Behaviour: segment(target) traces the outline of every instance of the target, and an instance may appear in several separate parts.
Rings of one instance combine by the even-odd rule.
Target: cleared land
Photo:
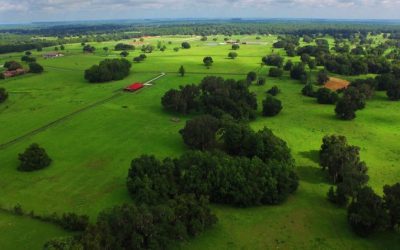
[[[65,57],[49,60],[39,59],[46,69],[42,75],[27,75],[0,82],[0,86],[10,91],[10,99],[0,107],[0,144],[27,133],[74,111],[103,99],[131,83],[150,79],[161,72],[167,72],[166,76],[157,80],[151,88],[146,88],[137,95],[126,94],[81,113],[66,121],[0,150],[0,205],[9,209],[19,202],[26,211],[33,210],[39,214],[59,213],[71,211],[90,215],[93,221],[102,209],[126,202],[131,202],[125,186],[127,172],[131,159],[141,154],[155,154],[160,157],[179,155],[186,149],[178,132],[190,117],[164,112],[159,101],[167,90],[188,83],[198,83],[205,75],[218,75],[228,78],[243,78],[247,72],[253,70],[266,75],[269,67],[260,67],[261,57],[274,51],[285,56],[284,50],[271,49],[275,36],[265,36],[260,41],[269,45],[242,45],[235,60],[226,59],[230,46],[208,46],[197,38],[191,41],[192,48],[188,50],[173,51],[183,40],[194,39],[189,37],[175,37],[149,38],[144,41],[155,44],[160,40],[171,43],[165,52],[155,51],[142,63],[134,64],[130,76],[124,80],[105,84],[89,84],[83,80],[83,70],[105,58],[118,57],[118,52],[106,53],[101,49],[107,45],[110,49],[118,42],[90,43],[98,48],[94,55],[82,54],[80,44],[66,45]],[[221,206],[212,206],[220,220],[216,227],[195,239],[176,247],[180,249],[390,249],[400,245],[400,236],[396,234],[378,234],[369,239],[362,239],[352,233],[346,221],[346,210],[337,208],[326,200],[326,195],[330,185],[316,162],[323,135],[336,133],[347,136],[350,143],[361,147],[361,157],[369,165],[370,185],[381,194],[383,184],[393,184],[400,179],[398,164],[400,160],[400,104],[388,101],[384,93],[378,92],[366,109],[357,113],[357,119],[348,123],[335,119],[333,106],[318,105],[314,99],[305,97],[300,94],[303,84],[290,80],[287,73],[280,79],[268,78],[266,86],[252,86],[251,90],[257,93],[260,105],[266,90],[277,84],[283,92],[277,97],[283,101],[284,109],[279,116],[272,118],[259,118],[250,125],[257,130],[266,125],[288,142],[293,151],[301,180],[299,190],[283,205],[243,209]],[[39,249],[46,239],[69,234],[52,225],[0,213],[0,249]],[[17,155],[34,141],[45,147],[54,162],[49,168],[33,173],[21,173],[16,170],[18,164]],[[215,63],[209,70],[202,65],[203,56],[212,55]],[[0,55],[0,64],[7,60],[20,58],[21,53]],[[182,78],[176,73],[181,64],[187,69],[187,75]],[[255,41],[255,36],[235,36],[231,39]],[[129,58],[139,55],[141,51],[130,52]],[[179,122],[170,121],[174,117],[179,118]],[[219,36],[217,41],[223,41],[223,37]],[[297,56],[292,61],[301,61]],[[19,236],[26,235],[26,239]]]
[[[330,77],[328,82],[324,85],[325,87],[334,91],[346,88],[349,86],[350,82],[346,80],[334,77]]]

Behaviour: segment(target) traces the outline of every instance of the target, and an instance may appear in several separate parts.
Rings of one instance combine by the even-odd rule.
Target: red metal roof
[[[130,85],[125,88],[126,91],[135,91],[140,89],[144,87],[145,86],[141,83],[134,83]]]

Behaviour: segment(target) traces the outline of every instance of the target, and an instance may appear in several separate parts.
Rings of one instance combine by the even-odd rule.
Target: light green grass
[[[260,70],[261,57],[271,53],[274,36],[263,36],[261,40],[269,45],[242,45],[238,51],[239,57],[234,60],[225,58],[230,51],[230,45],[208,46],[207,42],[198,41],[199,37],[171,37],[151,38],[144,40],[156,44],[158,40],[174,42],[165,52],[154,51],[145,62],[133,65],[131,76],[121,81],[103,84],[89,84],[83,80],[83,70],[107,57],[102,48],[106,46],[112,48],[117,42],[92,43],[98,49],[95,55],[83,55],[80,44],[66,45],[65,57],[48,60],[39,59],[46,69],[42,75],[28,75],[0,82],[10,93],[10,99],[0,107],[0,143],[6,142],[74,111],[110,96],[117,90],[135,81],[145,81],[163,72],[167,72],[167,76],[158,80],[151,86],[136,94],[125,93],[111,101],[79,114],[36,135],[0,151],[0,206],[11,207],[19,202],[23,208],[42,214],[57,213],[72,211],[89,215],[93,221],[100,210],[108,207],[130,201],[125,185],[125,181],[130,162],[135,157],[141,154],[154,154],[160,157],[177,156],[186,150],[178,132],[189,117],[164,112],[160,103],[161,96],[169,89],[188,83],[198,83],[204,76],[213,74],[240,79],[249,71],[267,72],[267,68]],[[388,102],[383,93],[378,93],[365,110],[357,113],[358,118],[350,122],[339,121],[334,117],[333,106],[316,104],[315,100],[301,96],[300,91],[303,86],[298,82],[290,80],[287,73],[280,79],[267,78],[266,86],[251,86],[252,91],[257,93],[260,105],[266,90],[277,84],[283,92],[277,97],[282,100],[284,109],[280,115],[274,118],[259,118],[250,124],[255,130],[266,126],[287,141],[295,156],[301,181],[299,190],[284,205],[243,209],[219,206],[212,206],[220,219],[216,227],[197,238],[176,247],[184,249],[393,249],[400,245],[399,234],[378,234],[369,239],[361,239],[353,234],[347,224],[345,211],[330,204],[325,198],[329,186],[323,173],[315,162],[323,135],[335,133],[346,135],[351,143],[360,146],[362,158],[369,165],[370,183],[380,194],[383,184],[393,184],[400,179],[400,172],[398,168],[400,139],[399,120],[400,103]],[[30,241],[21,243],[15,235],[0,232],[0,242],[1,249],[39,249],[44,240],[60,234],[60,230],[48,225],[38,224],[38,228],[45,228],[40,237],[36,237],[32,220],[22,219],[14,227],[22,232],[25,225],[32,236]],[[17,155],[34,141],[46,148],[54,163],[49,168],[33,173],[21,173],[15,170],[18,164]],[[171,49],[178,46],[182,41],[191,39],[192,49],[175,52]],[[215,63],[209,70],[202,65],[203,56],[213,56]],[[183,79],[175,73],[180,65],[184,65],[188,73]],[[10,58],[19,58],[21,53],[0,56],[0,63]],[[255,41],[255,36],[234,36],[233,39]],[[14,221],[14,217],[0,215],[0,221]],[[129,54],[130,59],[142,53],[137,50]],[[182,120],[176,123],[170,120],[175,116]],[[109,56],[117,56],[118,52],[110,51]],[[223,36],[218,36],[218,42],[223,42]],[[284,50],[273,50],[283,55]],[[7,244],[1,244],[2,240],[7,240]]]

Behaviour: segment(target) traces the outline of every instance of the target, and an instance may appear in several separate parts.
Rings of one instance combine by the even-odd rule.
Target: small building
[[[128,86],[124,89],[125,91],[134,92],[144,87],[144,84],[140,83],[134,83]]]
[[[50,53],[46,53],[42,55],[44,57],[42,58],[48,59],[60,57],[64,56],[64,54],[57,52],[48,52]]]

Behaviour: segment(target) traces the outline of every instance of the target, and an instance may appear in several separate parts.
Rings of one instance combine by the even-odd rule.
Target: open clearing
[[[80,109],[112,95],[115,91],[135,82],[144,82],[165,71],[166,76],[156,80],[151,87],[143,89],[139,94],[125,94],[80,113],[40,133],[31,135],[0,150],[0,206],[10,208],[19,202],[25,210],[41,214],[72,212],[87,214],[94,220],[99,212],[105,208],[130,201],[125,183],[130,161],[141,154],[154,154],[160,157],[180,155],[186,149],[178,132],[190,117],[165,112],[160,105],[161,98],[166,91],[184,84],[197,83],[205,76],[212,75],[240,79],[253,70],[265,75],[269,67],[260,68],[261,57],[274,51],[285,56],[284,50],[273,49],[271,45],[276,36],[263,36],[260,41],[270,45],[241,45],[238,58],[233,61],[225,57],[231,51],[230,45],[218,46],[208,46],[197,37],[191,41],[192,49],[174,52],[172,48],[179,47],[181,42],[193,37],[173,37],[149,38],[144,41],[156,44],[158,40],[172,43],[165,52],[156,51],[149,55],[145,62],[133,64],[130,76],[123,80],[104,84],[89,84],[83,80],[83,70],[108,57],[118,56],[118,52],[103,53],[102,48],[106,46],[112,47],[118,42],[90,43],[98,48],[96,54],[83,54],[80,44],[66,45],[65,57],[50,60],[38,59],[46,71],[40,75],[26,75],[0,82],[0,87],[5,87],[11,93],[8,101],[0,107],[0,145]],[[326,194],[330,186],[317,163],[318,153],[322,138],[327,134],[341,134],[346,136],[350,143],[361,147],[361,158],[368,163],[371,186],[380,194],[384,184],[393,184],[400,179],[398,164],[400,160],[400,104],[388,101],[383,92],[378,92],[368,104],[368,108],[357,113],[357,119],[350,122],[338,121],[334,115],[333,106],[319,105],[312,99],[301,95],[302,84],[289,78],[286,71],[282,78],[268,78],[265,86],[252,86],[251,90],[257,93],[260,106],[266,91],[276,84],[283,92],[278,96],[285,107],[279,116],[272,118],[260,117],[250,124],[255,130],[267,126],[286,141],[293,152],[300,177],[300,189],[283,205],[243,209],[221,206],[212,206],[220,221],[215,228],[196,238],[177,246],[178,249],[390,249],[400,245],[400,235],[393,233],[378,234],[368,239],[362,239],[352,233],[346,221],[346,210],[337,208],[326,200]],[[41,244],[49,238],[69,234],[52,225],[0,213],[0,249],[40,249]],[[45,148],[54,161],[49,168],[33,173],[22,173],[15,170],[18,164],[17,155],[35,141]],[[203,66],[202,61],[205,55],[213,57],[215,63],[209,70]],[[0,64],[11,58],[19,58],[21,53],[0,55]],[[187,72],[186,77],[178,77],[177,70],[183,64]],[[141,51],[130,52],[129,58],[139,55]],[[290,59],[295,62],[301,59],[296,57]],[[231,39],[244,39],[240,35]],[[223,36],[218,36],[218,41],[223,41]]]
[[[324,85],[325,87],[334,91],[335,91],[346,88],[349,86],[350,82],[346,80],[338,78],[332,77],[330,77],[328,82]]]

